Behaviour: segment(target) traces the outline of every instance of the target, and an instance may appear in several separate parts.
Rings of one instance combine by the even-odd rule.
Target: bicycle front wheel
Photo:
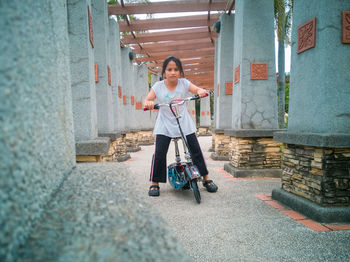
[[[191,182],[190,180],[190,184],[194,194],[196,200],[199,205],[201,201],[200,191],[199,193],[198,185],[196,180],[192,180]]]

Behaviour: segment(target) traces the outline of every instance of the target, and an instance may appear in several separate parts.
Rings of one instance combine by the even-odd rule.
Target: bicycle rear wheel
[[[201,201],[201,198],[197,183],[197,180],[193,180],[191,181],[190,182],[191,187],[193,190],[193,192],[196,200],[199,205]]]

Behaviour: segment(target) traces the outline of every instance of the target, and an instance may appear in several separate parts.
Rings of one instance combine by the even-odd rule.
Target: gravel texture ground
[[[148,197],[150,167],[154,146],[142,146],[142,150],[131,154],[131,159],[123,163],[79,164],[74,172],[69,176],[48,206],[45,213],[34,230],[26,246],[21,249],[18,261],[169,261],[196,261],[200,262],[251,261],[350,261],[350,230],[322,232],[316,232],[301,224],[254,196],[254,194],[271,194],[272,190],[280,187],[280,179],[255,179],[229,180],[223,171],[224,161],[214,161],[210,159],[211,137],[198,137],[212,179],[219,187],[218,193],[210,193],[200,184],[202,200],[201,204],[197,204],[191,191],[174,190],[169,184],[161,184],[161,197]],[[174,160],[173,148],[171,144],[168,156],[168,165]]]

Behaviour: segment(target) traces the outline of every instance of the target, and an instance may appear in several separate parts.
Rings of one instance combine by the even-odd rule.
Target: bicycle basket
[[[184,174],[185,168],[183,165],[175,164],[175,163],[168,166],[168,179],[171,185],[176,189],[182,188],[187,182],[185,178],[185,172]]]

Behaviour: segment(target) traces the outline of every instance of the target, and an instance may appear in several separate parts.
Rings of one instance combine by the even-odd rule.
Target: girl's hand
[[[154,102],[153,101],[145,100],[144,103],[144,107],[148,109],[149,110],[153,110],[154,106]]]
[[[201,97],[203,97],[208,96],[208,92],[205,90],[201,88],[199,88],[197,92],[197,94]]]

